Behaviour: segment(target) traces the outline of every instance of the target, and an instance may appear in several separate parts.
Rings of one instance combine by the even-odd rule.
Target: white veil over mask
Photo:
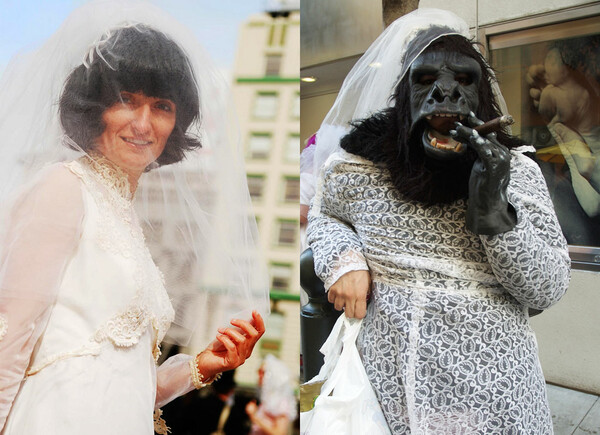
[[[448,35],[460,35],[470,39],[469,28],[465,21],[449,11],[436,9],[422,8],[400,17],[384,30],[357,62],[345,78],[335,101],[322,123],[317,133],[313,174],[319,174],[321,168],[331,154],[340,151],[340,139],[351,130],[350,122],[363,119],[393,105],[392,96],[398,83],[402,80],[416,58],[430,45],[439,38]],[[496,81],[492,85],[501,111],[507,111]]]
[[[178,133],[178,141],[187,145],[184,160],[169,164],[178,157],[162,155],[141,177],[134,198],[136,211],[153,259],[161,271],[175,312],[174,321],[167,335],[174,344],[186,345],[195,330],[194,346],[203,346],[213,339],[217,326],[225,326],[232,317],[250,319],[253,308],[265,315],[269,312],[268,285],[265,271],[258,261],[256,225],[250,202],[235,116],[226,81],[214,66],[192,33],[162,10],[142,1],[96,1],[78,8],[50,39],[33,52],[17,56],[9,65],[0,80],[0,200],[1,213],[0,302],[25,301],[42,326],[49,311],[39,308],[52,304],[56,297],[64,269],[77,242],[65,236],[79,233],[82,218],[76,210],[83,207],[68,195],[70,186],[57,184],[50,197],[43,181],[55,162],[86,159],[93,165],[112,166],[88,142],[103,132],[87,129],[80,138],[67,136],[62,124],[81,122],[75,119],[61,121],[58,102],[82,106],[82,110],[102,112],[116,101],[86,106],[72,96],[63,93],[67,79],[76,68],[81,69],[83,80],[93,81],[91,65],[121,78],[108,82],[112,89],[92,88],[88,91],[120,96],[120,91],[135,92],[122,78],[128,75],[119,69],[135,65],[138,58],[151,59],[160,77],[161,67],[176,73],[166,81],[171,86],[163,96],[177,101],[177,120],[169,141]],[[173,70],[172,59],[154,58],[152,47],[127,59],[119,50],[124,30],[158,35],[156,44],[176,44],[187,59]],[[10,314],[0,312],[0,333],[18,325],[10,325]],[[62,212],[47,213],[58,205]],[[200,117],[192,116],[196,107]],[[111,271],[97,270],[100,275]],[[174,89],[177,97],[168,94]]]

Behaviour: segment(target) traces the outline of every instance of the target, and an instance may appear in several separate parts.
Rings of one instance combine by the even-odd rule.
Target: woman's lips
[[[126,142],[135,146],[147,146],[152,144],[153,142],[148,140],[135,138],[123,137],[122,136],[122,140]]]

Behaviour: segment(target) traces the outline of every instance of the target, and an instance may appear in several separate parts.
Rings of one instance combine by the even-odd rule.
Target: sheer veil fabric
[[[27,234],[37,215],[56,219],[38,226],[79,228],[82,213],[79,195],[68,196],[68,187],[62,190],[65,198],[45,198],[41,172],[56,173],[50,178],[60,185],[60,171],[48,169],[52,163],[79,159],[84,155],[93,162],[101,156],[66,136],[61,126],[58,105],[67,77],[78,66],[101,61],[106,69],[119,68],[119,53],[112,51],[111,38],[119,28],[128,27],[144,33],[149,27],[163,33],[185,53],[198,97],[200,119],[193,119],[185,134],[200,141],[201,148],[187,152],[183,161],[153,169],[142,175],[134,200],[138,216],[154,260],[163,274],[175,314],[169,337],[174,343],[187,345],[194,330],[210,334],[193,339],[196,346],[203,346],[210,340],[216,327],[225,325],[231,317],[249,318],[252,308],[266,315],[269,309],[266,273],[257,261],[255,223],[250,203],[235,117],[226,82],[191,32],[164,12],[143,1],[95,1],[76,10],[50,39],[33,52],[18,56],[8,65],[0,83],[0,96],[5,103],[0,108],[0,142],[2,157],[0,161],[0,203],[2,207],[2,260],[0,297],[52,301],[55,297],[56,285],[27,291],[6,284],[12,279],[8,267],[17,254],[9,249],[12,242],[26,237],[40,254],[44,249],[44,234]],[[36,209],[22,210],[17,217],[13,204],[28,195],[40,200],[26,201],[27,207],[47,208],[59,204],[62,210],[53,217]],[[57,284],[63,265],[47,263],[67,261],[68,256],[48,254],[46,264],[52,277],[43,281]],[[47,273],[34,270],[32,259],[21,264],[22,275]],[[67,249],[73,249],[73,241],[69,240]],[[74,235],[73,228],[67,228],[67,233]],[[62,213],[75,215],[71,220]]]

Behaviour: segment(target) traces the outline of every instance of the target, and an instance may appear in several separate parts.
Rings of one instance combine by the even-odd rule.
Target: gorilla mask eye
[[[420,76],[419,76],[417,80],[418,84],[425,86],[429,86],[431,85],[436,81],[436,77],[432,74],[424,74]]]

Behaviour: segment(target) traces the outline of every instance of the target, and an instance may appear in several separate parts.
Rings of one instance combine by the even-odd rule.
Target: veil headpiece
[[[194,86],[197,101],[185,102],[198,107],[199,116],[185,121],[185,137],[189,143],[198,141],[202,148],[187,146],[184,159],[176,163],[150,166],[147,173],[142,175],[135,197],[135,207],[153,258],[165,276],[165,284],[175,311],[175,320],[168,336],[177,344],[187,344],[193,330],[208,333],[194,338],[194,345],[201,346],[213,337],[213,331],[233,317],[249,318],[252,308],[266,315],[269,310],[267,278],[256,251],[257,232],[248,191],[236,120],[226,81],[213,64],[190,30],[161,10],[143,1],[92,1],[73,12],[55,34],[36,50],[13,59],[0,80],[0,176],[0,204],[4,208],[40,169],[54,162],[77,159],[85,155],[94,162],[98,156],[82,143],[66,136],[60,121],[59,103],[67,78],[78,67],[87,69],[99,61],[108,74],[121,68],[117,53],[111,46],[124,28],[145,32],[149,28],[163,35],[184,53],[189,71],[181,74],[191,76],[191,81],[186,82],[180,77],[173,78],[173,87]],[[170,59],[153,59],[155,65],[168,64]],[[139,56],[153,57],[152,51]],[[126,61],[136,62],[137,54]],[[114,89],[105,92],[120,92]]]
[[[449,11],[425,8],[421,8],[399,18],[384,30],[357,62],[345,78],[335,101],[322,123],[317,134],[313,173],[319,175],[320,169],[330,155],[340,150],[340,139],[350,131],[350,122],[365,118],[392,105],[391,97],[397,84],[401,81],[416,58],[430,45],[439,38],[448,35],[459,35],[469,38],[469,27],[462,19]],[[494,89],[499,99],[500,107],[504,108],[497,85],[493,85]]]

